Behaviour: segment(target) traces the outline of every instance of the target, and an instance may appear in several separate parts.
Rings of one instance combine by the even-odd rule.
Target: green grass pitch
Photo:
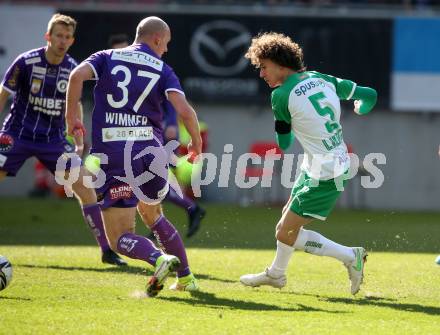
[[[13,263],[14,277],[9,287],[0,293],[0,334],[302,334],[440,334],[440,267],[433,262],[440,250],[440,213],[411,213],[355,211],[335,211],[326,223],[314,223],[309,227],[343,244],[366,246],[370,255],[366,265],[365,282],[356,298],[350,295],[347,272],[340,263],[332,259],[295,252],[289,267],[287,286],[281,290],[265,287],[252,289],[243,286],[237,281],[241,274],[262,271],[272,261],[275,246],[274,229],[281,207],[240,208],[232,205],[205,205],[208,213],[200,233],[186,241],[191,267],[199,279],[202,291],[197,293],[175,292],[164,289],[157,298],[144,298],[143,291],[146,281],[152,270],[139,261],[129,260],[129,267],[124,270],[100,263],[100,253],[74,201],[11,199],[0,200],[0,252]],[[172,206],[166,206],[167,216],[185,233],[186,216],[183,211]],[[138,233],[146,235],[147,231],[138,221]]]

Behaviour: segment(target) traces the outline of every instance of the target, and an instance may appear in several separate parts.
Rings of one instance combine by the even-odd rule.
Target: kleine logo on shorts
[[[133,193],[132,188],[128,185],[119,185],[111,188],[110,189],[110,196],[111,200],[122,199],[130,199]]]
[[[14,140],[13,139],[10,135],[6,134],[0,134],[0,152],[7,152],[12,148],[14,144]]]

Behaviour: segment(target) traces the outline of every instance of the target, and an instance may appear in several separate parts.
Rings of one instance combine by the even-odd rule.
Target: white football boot
[[[282,276],[277,278],[273,277],[269,274],[269,270],[267,268],[264,272],[256,274],[250,274],[244,275],[240,277],[240,282],[246,286],[257,287],[262,285],[266,285],[271,286],[277,288],[281,288],[285,286],[287,282],[286,276],[282,274]]]
[[[352,248],[355,255],[355,259],[351,262],[344,264],[347,269],[350,281],[351,281],[351,294],[355,295],[359,292],[361,284],[363,283],[364,271],[364,266],[367,259],[367,253],[365,249],[361,247]]]

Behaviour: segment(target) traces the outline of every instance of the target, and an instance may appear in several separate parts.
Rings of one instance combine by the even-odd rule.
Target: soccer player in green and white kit
[[[342,129],[339,121],[341,112],[340,99],[355,99],[354,111],[359,114],[365,114],[371,111],[377,101],[377,94],[374,89],[357,86],[354,82],[319,73],[314,71],[306,71],[303,61],[303,53],[301,47],[285,35],[276,33],[265,33],[253,38],[251,46],[245,56],[260,70],[260,75],[273,90],[271,99],[275,120],[275,127],[277,142],[284,151],[291,145],[296,137],[304,149],[304,159],[301,169],[301,174],[295,182],[290,198],[283,210],[281,218],[276,227],[277,249],[273,262],[263,273],[243,275],[240,279],[241,283],[247,286],[267,285],[279,288],[286,286],[286,268],[294,250],[299,249],[315,255],[332,257],[341,261],[347,268],[351,284],[351,293],[355,294],[359,291],[363,278],[364,265],[367,254],[363,247],[349,247],[338,244],[313,231],[303,229],[303,226],[315,219],[325,220],[334,206],[341,192],[341,188],[350,164],[347,148],[343,140]]]

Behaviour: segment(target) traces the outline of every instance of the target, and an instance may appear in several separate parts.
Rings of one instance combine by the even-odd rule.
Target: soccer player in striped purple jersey
[[[69,80],[66,115],[68,134],[73,134],[84,127],[78,116],[78,105],[85,80],[96,80],[94,95],[95,104],[92,119],[92,141],[91,158],[105,174],[105,183],[98,190],[107,236],[113,250],[131,258],[143,260],[154,266],[155,271],[147,286],[147,294],[154,297],[163,287],[164,281],[171,272],[177,270],[178,281],[170,288],[180,290],[198,290],[198,285],[189,268],[185,249],[180,235],[171,223],[164,217],[160,203],[169,190],[168,171],[169,153],[163,145],[162,112],[161,105],[165,99],[169,100],[181,117],[193,140],[188,149],[196,156],[200,154],[202,145],[196,113],[187,102],[179,81],[173,70],[160,59],[166,51],[172,35],[168,25],[158,17],[146,17],[138,25],[134,44],[122,49],[111,49],[98,52],[92,55],[79,65],[72,73]],[[147,221],[164,249],[169,255],[164,254],[148,239],[135,233],[136,206]],[[142,178],[143,183],[139,186],[135,180],[129,178],[130,172],[135,179]],[[105,155],[109,162],[99,161]],[[86,161],[85,166],[90,169]],[[127,171],[127,162],[130,166]]]
[[[65,122],[64,118],[65,96],[69,75],[77,63],[67,52],[74,41],[74,34],[76,23],[72,18],[57,14],[50,20],[46,36],[47,46],[25,52],[17,57],[7,71],[1,84],[0,101],[0,111],[2,111],[9,96],[14,95],[10,113],[6,118],[1,130],[0,167],[0,178],[7,176],[14,176],[26,160],[34,155],[44,163],[53,174],[58,156],[66,151],[71,152],[73,149],[65,139]]]
[[[0,181],[7,176],[15,176],[26,160],[34,156],[44,164],[53,175],[55,171],[58,158],[66,152],[72,152],[76,149],[65,139],[65,106],[66,92],[69,76],[78,63],[66,53],[74,42],[74,35],[77,23],[73,18],[56,13],[49,22],[45,38],[48,46],[28,51],[18,56],[6,72],[0,87],[0,112],[2,111],[10,95],[14,95],[10,113],[7,117],[0,132]],[[112,251],[104,235],[96,234],[95,226],[90,226],[103,252],[103,261],[112,264],[122,265],[127,264]],[[94,209],[83,208],[84,217],[87,218]]]

